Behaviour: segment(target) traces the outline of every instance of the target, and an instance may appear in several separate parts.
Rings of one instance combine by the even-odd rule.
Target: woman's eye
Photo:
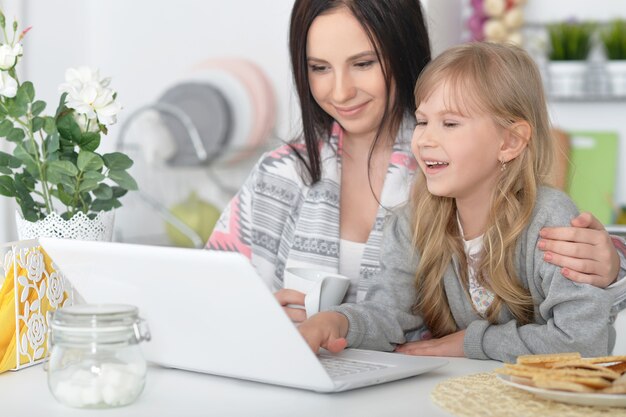
[[[453,128],[459,125],[457,124],[459,123],[455,122],[446,121],[442,124],[444,124],[444,127],[449,128]]]
[[[362,61],[355,63],[355,66],[363,69],[371,67],[374,63],[376,61],[370,60],[368,61]]]
[[[416,125],[420,127],[426,126],[427,124],[428,123],[424,120],[417,120],[417,121]]]
[[[328,67],[323,65],[316,65],[311,64],[309,67],[310,71],[315,72],[322,72],[326,71]]]

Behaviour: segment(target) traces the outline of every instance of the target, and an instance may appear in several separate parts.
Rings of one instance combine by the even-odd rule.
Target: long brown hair
[[[548,183],[554,154],[553,143],[540,73],[530,56],[519,47],[486,43],[471,43],[452,48],[441,54],[426,67],[415,88],[416,104],[426,99],[444,81],[456,95],[449,102],[460,108],[453,109],[463,114],[489,114],[497,125],[514,133],[511,127],[515,122],[525,121],[531,126],[531,136],[526,147],[519,156],[508,162],[493,192],[487,228],[483,236],[483,253],[477,268],[477,279],[480,284],[494,293],[495,298],[486,313],[488,321],[495,323],[502,307],[506,304],[520,326],[533,321],[533,304],[528,290],[520,284],[515,267],[516,241],[530,220],[539,186]],[[422,255],[414,281],[419,295],[413,310],[424,316],[426,324],[436,338],[458,330],[445,293],[443,278],[454,257],[459,261],[462,281],[467,291],[467,272],[465,255],[456,217],[456,207],[454,198],[435,196],[428,192],[424,175],[420,172],[416,177],[411,199],[414,209],[414,243]]]
[[[308,32],[312,23],[316,17],[341,7],[346,7],[362,25],[374,48],[381,65],[386,82],[387,91],[391,91],[392,80],[396,91],[393,102],[387,104],[382,122],[371,149],[375,147],[383,127],[389,130],[390,137],[394,138],[405,113],[413,114],[415,110],[415,102],[412,92],[419,73],[430,60],[430,47],[428,35],[419,0],[296,0],[292,9],[289,40],[289,45],[293,75],[301,110],[303,135],[306,146],[306,156],[301,154],[296,148],[292,147],[304,165],[308,174],[308,180],[313,184],[321,179],[321,169],[319,147],[320,138],[328,137],[333,120],[314,100],[310,89],[306,51]]]

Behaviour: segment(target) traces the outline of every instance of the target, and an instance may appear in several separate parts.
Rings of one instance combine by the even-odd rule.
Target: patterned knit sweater
[[[301,176],[303,168],[292,147],[285,145],[262,156],[243,186],[226,207],[206,245],[208,249],[240,252],[249,257],[266,284],[275,290],[283,286],[283,272],[286,267],[307,266],[337,273],[339,268],[341,171],[342,159],[343,131],[336,122],[329,136],[320,142],[322,179],[312,186],[306,185]],[[410,117],[406,117],[395,140],[387,171],[379,208],[361,260],[358,288],[350,288],[344,301],[353,302],[363,298],[373,279],[379,272],[379,258],[383,226],[391,209],[407,201],[413,175],[418,166],[411,152],[410,143],[415,121]],[[303,143],[296,143],[295,147],[302,153],[306,152]]]

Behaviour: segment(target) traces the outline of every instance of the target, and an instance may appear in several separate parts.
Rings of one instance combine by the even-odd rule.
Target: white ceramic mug
[[[306,294],[304,306],[308,318],[319,312],[341,303],[347,291],[350,284],[350,279],[345,276],[331,273],[311,268],[290,267],[285,269],[284,278],[284,288],[288,289],[292,289]]]

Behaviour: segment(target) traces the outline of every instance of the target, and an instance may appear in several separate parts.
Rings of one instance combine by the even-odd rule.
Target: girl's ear
[[[515,123],[506,130],[504,136],[501,146],[499,156],[499,161],[505,163],[514,159],[522,153],[530,141],[532,129],[529,123],[525,121],[520,121]]]

